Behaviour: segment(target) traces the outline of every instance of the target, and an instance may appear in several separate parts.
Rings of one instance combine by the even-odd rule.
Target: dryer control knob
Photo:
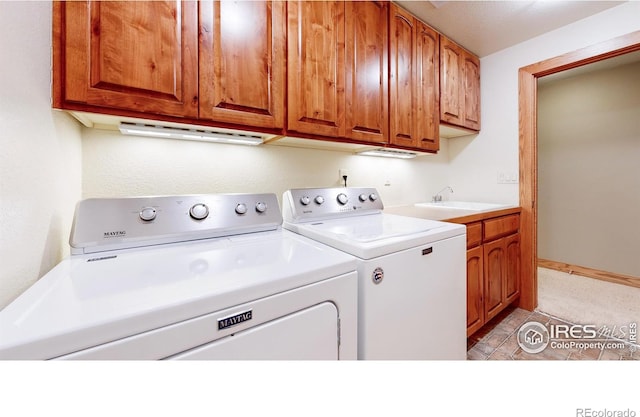
[[[376,201],[378,198],[377,194],[373,193],[369,195],[369,199],[372,201]]]
[[[341,193],[337,195],[337,200],[339,204],[344,205],[348,202],[348,198],[346,194],[342,193]]]
[[[365,202],[367,199],[368,198],[367,195],[363,193],[359,195],[359,199],[361,202]]]
[[[324,197],[323,197],[319,195],[315,197],[314,201],[318,204],[320,205],[324,203]]]
[[[266,203],[262,202],[258,202],[257,204],[256,202],[255,210],[260,213],[264,213],[267,209],[267,207]]]
[[[156,217],[156,209],[153,207],[145,207],[139,212],[139,216],[141,220],[146,221],[151,221],[155,219]]]
[[[240,215],[246,214],[247,210],[247,208],[246,204],[242,203],[240,203],[236,205],[235,212]]]
[[[207,205],[203,203],[199,203],[194,205],[190,208],[189,213],[192,218],[196,220],[202,220],[208,217],[209,213],[209,210]]]
[[[310,199],[309,197],[305,195],[300,198],[300,203],[305,206],[309,204],[311,200]]]

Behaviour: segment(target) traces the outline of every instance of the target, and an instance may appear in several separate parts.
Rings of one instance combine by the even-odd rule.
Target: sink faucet
[[[441,193],[444,191],[448,189],[451,193],[453,193],[453,189],[449,186],[446,186],[432,197],[432,202],[440,202],[442,201],[442,197]]]

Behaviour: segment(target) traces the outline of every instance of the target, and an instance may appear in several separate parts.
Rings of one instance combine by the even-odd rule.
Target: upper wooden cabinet
[[[345,2],[345,22],[346,26],[345,39],[346,52],[345,59],[346,64],[345,89],[346,93],[345,118],[345,136],[350,139],[378,143],[387,143],[389,130],[388,117],[388,3],[384,1],[357,1],[355,2]]]
[[[287,127],[289,131],[376,143],[386,143],[388,135],[387,50],[388,3],[368,1],[358,2],[330,1],[288,1],[288,120]]]
[[[446,123],[472,130],[480,131],[480,65],[479,58],[444,36],[440,36],[440,116],[441,120]]]
[[[200,39],[199,58],[200,118],[243,125],[271,128],[284,128],[286,20],[286,3],[281,1],[200,1]]]
[[[390,31],[391,35],[390,52],[390,143],[399,146],[436,152],[439,148],[439,48],[438,33],[395,4],[391,6],[390,23]]]
[[[480,129],[479,59],[389,1],[213,1],[53,1],[53,106],[62,109],[180,123],[204,125],[302,137],[385,146],[430,152],[438,152],[440,122],[461,127],[466,131]]]
[[[198,117],[198,99],[197,48],[198,44],[197,3],[192,1],[109,2],[103,1],[71,2],[54,2],[54,86],[53,103],[54,107],[85,111],[85,105],[180,117]]]

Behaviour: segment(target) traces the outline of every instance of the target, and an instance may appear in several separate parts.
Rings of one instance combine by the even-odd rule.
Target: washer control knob
[[[362,193],[364,194],[360,194],[359,197],[360,202],[365,202],[367,199],[368,198],[366,194]]]
[[[369,198],[372,202],[377,200],[378,198],[377,194],[373,193],[369,195]]]
[[[300,203],[305,206],[309,204],[311,200],[310,199],[309,197],[305,195],[300,198]]]
[[[323,204],[324,202],[324,197],[323,197],[320,195],[319,195],[315,197],[314,201],[319,205]]]
[[[240,215],[246,214],[247,210],[247,208],[246,204],[242,203],[240,203],[236,205],[235,212]]]
[[[337,200],[339,204],[344,205],[348,202],[348,198],[346,194],[342,193],[341,193],[337,195]]]
[[[146,221],[151,221],[155,219],[156,217],[156,209],[153,207],[145,207],[139,212],[139,216],[141,220]]]
[[[262,202],[258,202],[257,204],[256,202],[255,210],[259,213],[263,213],[267,210],[267,206],[266,203]]]
[[[207,205],[203,203],[199,203],[194,205],[190,208],[189,213],[192,218],[196,220],[202,220],[208,217],[209,213],[209,210]]]

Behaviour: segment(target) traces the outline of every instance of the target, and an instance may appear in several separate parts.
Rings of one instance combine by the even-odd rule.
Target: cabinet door
[[[462,127],[464,118],[462,113],[464,96],[462,90],[462,80],[461,78],[462,70],[461,66],[463,50],[458,45],[452,42],[442,35],[440,38],[440,87],[441,91],[440,104],[441,117],[442,121]]]
[[[437,32],[423,23],[418,21],[417,25],[416,72],[416,93],[417,105],[414,109],[415,115],[417,148],[434,152],[439,150],[439,37]]]
[[[464,63],[463,68],[464,74],[464,79],[463,83],[464,87],[464,127],[475,130],[480,130],[480,63],[478,58],[467,53],[464,56]]]
[[[483,251],[482,245],[474,248],[467,250],[467,336],[469,336],[482,327],[484,323],[484,288]]]
[[[417,68],[415,64],[416,54],[416,28],[417,20],[410,14],[392,3],[390,17],[390,30],[391,36],[390,49],[390,142],[395,145],[407,147],[412,147],[416,146],[415,133],[416,126],[414,120],[414,108],[417,103],[416,92],[413,85]]]
[[[473,130],[480,130],[480,62],[478,58],[444,36],[440,36],[440,117],[443,122]]]
[[[392,4],[390,19],[390,31],[391,35],[390,52],[390,141],[394,145],[436,152],[439,148],[439,46],[438,33],[412,16],[412,15]]]
[[[345,33],[344,1],[288,1],[287,67],[288,71],[288,119],[287,126],[288,130],[311,134],[336,137],[345,137],[344,117]]]
[[[508,305],[520,295],[520,253],[519,234],[515,234],[505,238],[505,250],[506,254],[505,265],[505,301]]]
[[[346,113],[345,117],[346,137],[351,139],[376,143],[386,143],[388,139],[388,3],[380,1],[350,1],[345,3],[346,43],[345,87],[346,91]]]
[[[200,1],[200,36],[199,63],[200,85],[200,118],[257,127],[272,128],[284,128],[284,118],[285,39],[286,35],[285,16],[286,3],[281,1],[214,1]]]
[[[182,117],[196,117],[198,113],[197,22],[197,3],[190,1],[158,1],[114,2],[98,1],[72,2],[54,2],[54,107],[82,110],[100,110],[86,105],[119,110],[141,112]]]
[[[506,306],[504,297],[505,265],[506,254],[505,253],[504,238],[484,244],[484,276],[485,282],[484,291],[485,307],[485,320],[488,321],[500,312]]]

